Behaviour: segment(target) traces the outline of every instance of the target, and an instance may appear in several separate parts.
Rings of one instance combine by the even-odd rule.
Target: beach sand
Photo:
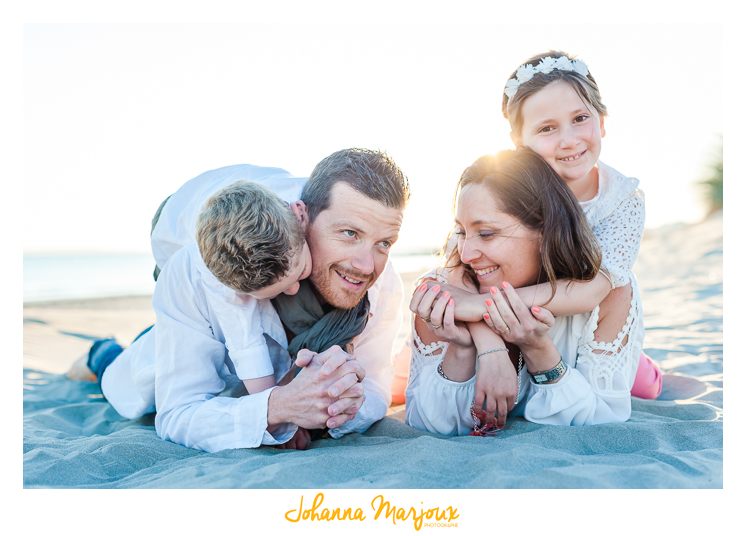
[[[471,488],[514,487],[721,488],[722,484],[722,368],[722,217],[718,214],[701,223],[673,225],[646,232],[636,269],[643,296],[646,328],[645,351],[658,362],[665,375],[663,394],[655,401],[633,399],[631,419],[627,423],[579,427],[541,426],[514,418],[504,432],[493,438],[444,438],[416,431],[405,425],[401,407],[392,408],[390,415],[364,434],[352,434],[340,440],[318,440],[310,451],[296,452],[262,448],[207,454],[160,440],[155,434],[152,419],[125,421],[103,400],[95,383],[72,382],[60,375],[99,337],[113,336],[127,342],[154,320],[149,296],[26,304],[24,308],[24,486],[29,487],[96,487]],[[410,294],[417,273],[405,274],[405,293]],[[339,462],[331,466],[324,461],[331,451]],[[404,341],[407,329],[402,329],[396,348]],[[479,468],[470,462],[480,458]]]
[[[151,305],[151,296],[137,296],[48,302],[24,305],[23,367],[56,373],[64,373],[76,359],[90,348],[91,342],[99,338],[115,337],[124,343],[131,340],[143,329],[156,320]]]

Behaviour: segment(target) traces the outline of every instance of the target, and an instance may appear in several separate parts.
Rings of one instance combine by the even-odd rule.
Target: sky
[[[701,219],[705,211],[697,185],[718,153],[722,128],[722,27],[717,24],[510,24],[490,23],[425,24],[412,22],[364,24],[263,22],[230,24],[26,24],[23,32],[24,168],[23,252],[148,252],[150,219],[162,200],[189,179],[209,169],[241,163],[281,167],[305,177],[319,160],[341,148],[356,146],[387,150],[409,177],[412,194],[397,248],[401,252],[438,247],[451,225],[453,190],[461,171],[480,155],[511,147],[508,124],[500,112],[500,95],[508,75],[527,57],[555,47],[584,59],[597,81],[609,113],[600,159],[623,173],[638,178],[647,200],[647,227]]]

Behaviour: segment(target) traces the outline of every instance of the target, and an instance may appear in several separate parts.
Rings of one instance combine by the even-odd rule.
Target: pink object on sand
[[[643,351],[640,355],[639,363],[634,383],[631,392],[632,396],[645,399],[656,399],[660,394],[662,390],[662,373],[656,363],[648,356]]]

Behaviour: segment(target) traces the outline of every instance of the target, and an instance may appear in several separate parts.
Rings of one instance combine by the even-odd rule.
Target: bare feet
[[[75,361],[66,373],[66,375],[70,380],[81,381],[96,382],[97,380],[96,376],[87,366],[87,360],[88,354],[86,353]]]

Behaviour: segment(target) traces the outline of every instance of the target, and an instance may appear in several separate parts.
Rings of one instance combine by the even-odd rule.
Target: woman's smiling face
[[[517,219],[501,209],[492,192],[483,184],[476,183],[464,186],[459,193],[456,214],[456,227],[455,232],[458,238],[458,252],[463,263],[469,265],[475,273],[482,292],[493,286],[499,287],[505,281],[518,288],[537,283],[540,273],[539,245],[540,233],[526,227]]]

